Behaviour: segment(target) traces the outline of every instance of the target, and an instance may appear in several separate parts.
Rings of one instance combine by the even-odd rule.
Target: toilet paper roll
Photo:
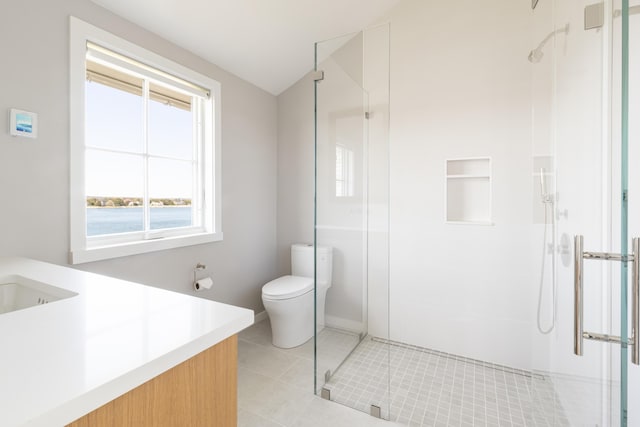
[[[211,278],[210,277],[206,277],[198,280],[194,283],[194,288],[196,291],[203,290],[207,290],[212,288],[213,282]]]

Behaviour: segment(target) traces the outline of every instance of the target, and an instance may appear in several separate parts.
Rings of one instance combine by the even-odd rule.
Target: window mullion
[[[150,223],[150,208],[149,185],[149,116],[149,81],[145,78],[143,81],[143,162],[144,184],[144,193],[143,197],[144,203],[144,230],[146,234],[151,230]]]

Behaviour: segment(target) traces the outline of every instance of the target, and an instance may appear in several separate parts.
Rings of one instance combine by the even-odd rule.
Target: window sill
[[[159,251],[219,241],[223,240],[223,235],[220,231],[219,233],[203,233],[184,236],[168,237],[157,239],[122,243],[106,246],[101,246],[88,248],[72,249],[70,253],[70,264],[79,264],[115,258]]]

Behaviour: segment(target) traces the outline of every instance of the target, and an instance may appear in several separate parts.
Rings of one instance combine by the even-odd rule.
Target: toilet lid
[[[270,299],[287,299],[302,295],[312,290],[313,288],[313,278],[287,275],[273,280],[264,285],[262,289],[262,295]]]

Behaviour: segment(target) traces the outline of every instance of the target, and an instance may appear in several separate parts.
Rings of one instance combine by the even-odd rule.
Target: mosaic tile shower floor
[[[332,400],[368,413],[372,404],[380,407],[383,418],[412,426],[568,426],[562,407],[555,394],[552,382],[542,375],[413,346],[366,337],[324,386],[330,391]],[[386,393],[389,388],[392,395]]]

